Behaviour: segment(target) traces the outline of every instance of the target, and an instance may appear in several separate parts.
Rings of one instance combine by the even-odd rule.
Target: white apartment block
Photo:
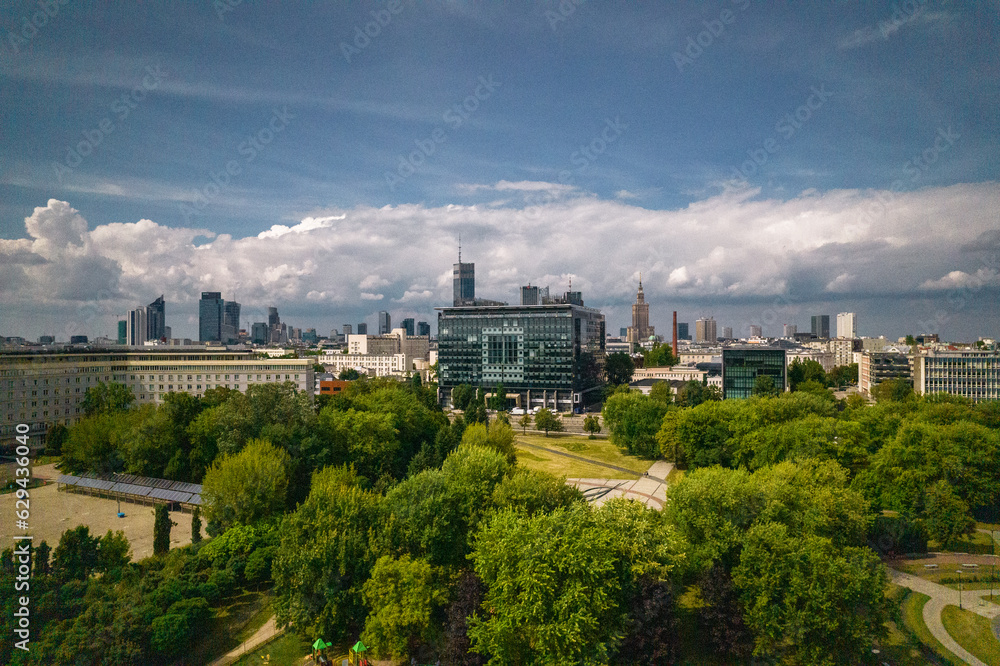
[[[786,360],[789,365],[797,358],[801,363],[810,360],[818,362],[823,368],[824,372],[830,372],[836,364],[834,354],[823,349],[819,349],[808,347],[786,350]]]
[[[857,324],[856,313],[850,312],[846,312],[837,314],[837,338],[857,338]]]
[[[975,402],[1000,399],[1000,351],[966,351],[929,351],[913,356],[913,377],[914,391],[919,394],[929,394],[941,392],[966,397]]]
[[[22,423],[29,425],[29,438],[44,435],[50,425],[57,423],[73,424],[83,416],[81,404],[87,389],[103,383],[115,382],[124,384],[132,390],[137,402],[159,404],[169,392],[185,392],[201,398],[208,389],[223,387],[244,391],[252,384],[293,382],[298,390],[313,393],[313,359],[255,359],[250,351],[206,351],[202,350],[147,350],[6,354],[0,355],[0,436],[5,441],[14,435],[16,425]]]
[[[355,369],[379,377],[403,375],[412,368],[407,365],[405,354],[385,354],[333,353],[314,357],[327,371],[336,375],[344,369]]]
[[[634,381],[646,379],[668,380],[683,381],[685,382],[693,380],[701,382],[706,378],[707,371],[699,370],[692,366],[680,366],[666,367],[635,368],[632,379]]]

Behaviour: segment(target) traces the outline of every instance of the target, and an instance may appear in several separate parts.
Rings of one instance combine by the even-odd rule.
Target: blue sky
[[[572,3],[256,3],[220,1],[149,6],[70,2],[65,4],[5,3],[0,12],[0,249],[0,334],[111,333],[118,314],[165,292],[174,333],[195,336],[198,291],[217,290],[243,303],[246,320],[275,304],[291,324],[326,331],[345,322],[372,321],[379,309],[427,320],[450,299],[448,275],[461,232],[466,260],[476,261],[479,294],[514,301],[516,285],[532,281],[562,292],[571,277],[589,303],[605,311],[611,331],[625,324],[640,270],[654,322],[665,329],[672,308],[686,321],[708,314],[739,332],[753,322],[778,335],[782,322],[806,328],[811,314],[858,311],[860,333],[893,336],[933,329],[958,340],[997,335],[998,326],[1000,22],[997,2],[765,3],[748,0],[684,4]]]

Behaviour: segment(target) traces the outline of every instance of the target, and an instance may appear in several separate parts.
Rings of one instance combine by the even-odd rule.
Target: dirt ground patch
[[[102,536],[109,530],[124,532],[132,547],[133,559],[138,560],[152,555],[153,535],[153,510],[152,506],[122,502],[121,509],[126,517],[117,518],[117,501],[82,494],[57,490],[57,484],[52,484],[30,490],[30,534],[34,536],[33,544],[37,546],[43,539],[54,549],[63,532],[81,525],[87,525],[92,535]],[[14,543],[11,537],[25,533],[14,529],[15,495],[11,494],[0,495],[0,540],[4,548]],[[191,542],[191,517],[189,513],[170,512],[171,519],[177,524],[171,529],[171,548],[182,546]]]

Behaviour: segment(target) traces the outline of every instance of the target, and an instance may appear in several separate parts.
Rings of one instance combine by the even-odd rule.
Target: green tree
[[[815,360],[809,359],[802,359],[796,358],[788,365],[787,374],[787,379],[790,391],[793,392],[799,390],[799,385],[804,382],[811,381],[817,382],[825,387],[828,385],[828,378],[821,364]]]
[[[452,404],[455,409],[463,410],[467,409],[468,405],[474,400],[475,392],[472,386],[468,384],[460,384],[452,389]]]
[[[558,432],[563,430],[563,424],[548,408],[541,408],[535,415],[535,424],[537,429],[544,430],[546,437],[550,431]]]
[[[488,407],[493,410],[499,412],[506,410],[506,389],[502,383],[498,383],[490,397]]]
[[[566,484],[564,478],[559,478],[545,472],[524,468],[516,467],[512,474],[505,477],[495,486],[492,496],[492,503],[498,510],[509,509],[522,511],[530,515],[537,513],[549,513],[558,508],[568,508],[583,501],[583,497],[579,490],[572,486]]]
[[[596,434],[601,432],[601,427],[599,417],[594,414],[589,414],[584,418],[583,427],[584,431],[589,433],[589,438],[594,439]]]
[[[911,347],[915,346],[917,344],[915,339],[913,335],[908,334],[905,338],[905,344]]]
[[[82,525],[75,528],[64,531],[53,553],[53,573],[63,579],[84,580],[98,567],[98,550],[99,538],[91,537],[88,526]]]
[[[266,440],[251,440],[243,450],[234,455],[225,456],[214,464],[205,475],[202,496],[208,519],[226,526],[238,523],[251,524],[283,510],[288,484],[288,473],[289,457],[287,453],[274,447]]]
[[[473,401],[466,406],[464,413],[464,417],[466,422],[471,425],[477,423],[485,425],[488,420],[488,416],[485,404],[477,401]]]
[[[62,448],[68,437],[68,430],[66,426],[60,423],[57,423],[50,426],[46,434],[45,445],[45,455],[56,456],[61,455]]]
[[[513,465],[516,461],[516,456],[514,444],[515,435],[510,425],[502,421],[496,421],[489,428],[481,424],[472,424],[465,429],[461,441],[462,445],[476,445],[494,449],[505,456],[509,463]]]
[[[859,372],[857,363],[853,363],[847,365],[837,366],[833,368],[829,374],[829,380],[831,384],[838,387],[842,387],[846,385],[856,385],[858,382]]]
[[[911,381],[901,378],[896,378],[882,381],[871,389],[872,396],[875,398],[876,402],[904,402],[914,398],[914,394]]]
[[[86,416],[93,416],[99,414],[108,414],[129,409],[135,401],[135,397],[130,388],[123,384],[115,382],[99,382],[96,386],[87,389],[81,404]]]
[[[338,375],[338,379],[342,380],[351,381],[358,380],[360,377],[360,375],[356,369],[352,368],[343,368]]]
[[[760,375],[756,377],[751,394],[754,396],[763,396],[761,397],[776,396],[779,394],[779,389],[776,383],[772,377],[768,375]]]
[[[929,537],[939,543],[943,549],[950,549],[958,539],[973,533],[976,525],[975,521],[969,513],[968,505],[954,493],[951,486],[947,481],[939,480],[926,490],[926,503],[924,523]]]
[[[518,419],[518,423],[522,428],[523,434],[526,434],[526,430],[528,426],[530,426],[532,422],[532,418],[530,414],[525,413]]]
[[[672,347],[667,344],[662,344],[658,342],[654,342],[652,348],[643,353],[645,367],[657,367],[672,366],[676,365],[679,361],[672,353]]]
[[[123,531],[113,532],[109,529],[107,533],[99,539],[97,547],[97,570],[106,574],[118,572],[130,562],[132,553],[130,544]]]
[[[623,352],[617,352],[607,356],[604,367],[605,376],[607,384],[614,386],[621,385],[628,385],[631,381],[635,369],[635,365],[631,356]]]
[[[695,380],[691,380],[684,385],[679,391],[675,401],[679,406],[688,407],[694,407],[708,401],[718,401],[722,400],[722,395],[717,386],[708,386],[701,382]]]
[[[648,395],[653,400],[668,405],[672,404],[674,401],[672,389],[671,385],[669,381],[660,381],[653,384]]]
[[[438,632],[439,623],[437,616],[447,600],[447,591],[442,586],[440,577],[426,560],[405,555],[397,559],[387,556],[379,558],[372,569],[370,578],[362,585],[362,597],[370,609],[361,638],[366,645],[374,646],[378,656],[399,659],[413,653],[419,644],[430,643]]]
[[[886,570],[875,553],[866,547],[837,548],[828,538],[796,534],[783,524],[768,522],[753,527],[748,534],[733,579],[739,590],[748,625],[755,637],[755,655],[774,656],[787,662],[826,665],[861,661],[868,656],[872,642],[884,637],[891,604],[885,595],[888,582]]]
[[[612,443],[630,454],[649,457],[657,457],[660,449],[655,437],[663,422],[664,416],[670,408],[664,404],[635,391],[626,393],[616,393],[605,401],[602,415]]]
[[[177,525],[170,519],[167,505],[159,504],[154,507],[154,538],[153,547],[154,555],[164,555],[169,551],[170,545],[170,533],[172,526]]]
[[[36,577],[48,575],[51,571],[50,560],[51,549],[44,539],[35,550],[33,559],[34,559],[33,569]]]
[[[200,507],[196,506],[192,513],[191,531],[192,533],[192,543],[198,544],[202,539],[201,529],[202,525],[202,521],[200,515]]]

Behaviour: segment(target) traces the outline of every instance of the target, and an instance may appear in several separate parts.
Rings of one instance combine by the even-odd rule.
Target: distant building
[[[353,331],[353,328],[351,324],[342,324],[342,333],[344,337],[351,335]]]
[[[127,320],[119,320],[118,323],[118,344],[123,345],[127,344],[127,330],[128,324]]]
[[[859,365],[859,388],[862,393],[870,396],[873,389],[881,382],[892,379],[903,379],[912,385],[913,381],[913,375],[910,357],[904,353],[880,352],[866,352],[862,353]]]
[[[750,324],[749,327],[749,331],[750,337],[754,337],[758,338],[762,337],[762,326]]]
[[[126,344],[130,345],[139,346],[143,345],[146,341],[147,327],[147,314],[145,306],[140,306],[128,312],[127,319]]]
[[[357,334],[362,335],[367,335],[368,328],[367,327],[367,323],[362,322],[357,325]]]
[[[223,301],[221,297],[221,292],[202,292],[199,304],[199,340],[204,342],[221,340],[223,317]]]
[[[678,340],[691,340],[691,336],[689,330],[689,324],[686,322],[678,322]],[[727,337],[725,335],[725,327],[723,330],[723,337]],[[730,333],[731,335],[731,328]]]
[[[626,341],[633,344],[648,340],[650,336],[655,336],[654,327],[649,325],[649,306],[644,299],[644,294],[640,276],[636,297],[636,301],[632,306],[632,326],[627,329],[626,334]]]
[[[786,353],[784,349],[759,346],[731,347],[722,349],[722,382],[724,399],[751,397],[757,378],[761,376],[771,376],[779,391],[785,391],[787,378],[786,365]]]
[[[256,322],[252,324],[250,337],[253,344],[261,345],[265,345],[269,343],[269,337],[268,324],[264,322]]]
[[[46,345],[52,345],[55,341],[55,337],[51,335],[41,335],[39,338],[39,344]]]
[[[797,325],[793,324],[783,324],[783,333],[782,337],[792,339],[794,339],[797,333]]]
[[[627,338],[627,333],[628,329],[627,327],[623,327],[621,328],[620,329],[620,336],[623,340]]]
[[[521,287],[521,296],[520,305],[539,305],[539,290],[537,286],[533,286],[529,285]]]
[[[408,336],[403,328],[396,328],[390,334],[375,336],[353,334],[347,338],[347,354],[366,356],[389,356],[399,354],[404,355],[403,373],[412,369],[414,360],[418,359],[427,360],[429,350],[429,340],[426,336]]]
[[[412,318],[406,318],[401,321],[400,327],[405,330],[407,335],[411,336],[415,335],[415,320]]]
[[[423,336],[430,337],[431,330],[428,322],[424,321],[417,322],[417,329],[416,334],[419,336]]]
[[[701,318],[696,321],[695,328],[696,343],[715,343],[717,340],[717,325],[713,317]]]
[[[354,369],[362,373],[368,374],[379,377],[390,376],[403,376],[407,371],[406,357],[402,353],[394,354],[385,354],[332,353],[319,356],[317,362],[335,374],[339,374],[344,369]]]
[[[315,328],[310,328],[305,330],[302,334],[301,338],[303,342],[312,343],[316,343],[319,338],[317,332]]]
[[[224,301],[223,306],[223,319],[220,334],[220,341],[227,343],[232,343],[238,340],[239,334],[239,323],[241,306],[238,302],[232,301]]]
[[[842,338],[857,338],[857,329],[856,314],[852,312],[846,312],[837,314],[837,337]]]
[[[861,339],[845,338],[838,338],[830,339],[827,344],[827,348],[834,356],[834,361],[837,366],[849,365],[855,362],[855,352],[861,352],[863,348]]]
[[[453,306],[471,305],[475,300],[475,267],[474,263],[461,263],[461,253],[459,250],[459,261],[453,265]]]
[[[813,315],[811,318],[811,332],[813,337],[825,339],[830,339],[830,319],[829,315]]]
[[[913,356],[913,382],[915,393],[922,394],[945,393],[966,397],[975,402],[1000,399],[1000,351],[931,351]]]
[[[378,335],[384,335],[389,333],[391,329],[391,315],[386,311],[380,311],[378,314]]]
[[[722,327],[722,331],[721,338],[729,340],[733,339],[733,331],[732,327]],[[691,338],[686,338],[689,339]]]
[[[74,335],[70,337],[70,344],[88,344],[88,336],[84,335]]]
[[[165,305],[164,296],[162,295],[146,306],[147,329],[146,334],[146,340],[161,340],[167,338],[165,320]]]
[[[469,306],[438,309],[438,377],[442,403],[450,403],[452,390],[463,383],[490,390],[500,384],[506,389],[508,403],[522,407],[546,407],[567,412],[588,402],[588,393],[600,389],[600,367],[605,351],[605,315],[593,309],[567,303],[535,306]]]

